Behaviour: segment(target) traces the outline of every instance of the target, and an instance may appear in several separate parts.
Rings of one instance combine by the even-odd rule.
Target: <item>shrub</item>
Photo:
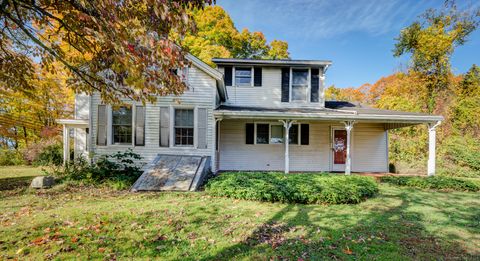
[[[22,150],[23,156],[25,160],[28,164],[39,165],[54,165],[59,166],[62,162],[63,157],[62,146],[61,142],[58,139],[52,138],[48,139],[43,139],[35,143],[30,144],[30,145]]]
[[[441,157],[439,161],[439,169],[441,174],[447,176],[479,177],[480,177],[480,144],[477,138],[467,135],[463,136],[453,136],[445,140],[439,151]]]
[[[23,159],[22,154],[17,151],[18,150],[10,149],[0,149],[0,166],[4,166],[21,165],[26,163]]]
[[[445,190],[466,191],[480,191],[480,182],[472,180],[459,178],[447,177],[436,176],[426,177],[403,177],[389,176],[385,176],[380,179],[382,182],[391,184],[399,186],[404,186],[425,189]]]
[[[250,172],[239,172],[237,173],[224,173],[210,180],[206,185],[206,190],[209,195],[235,198],[239,199],[275,202],[314,204],[341,204],[358,203],[369,197],[374,196],[378,191],[378,187],[373,178],[368,177],[319,174],[293,174]]]
[[[90,164],[82,158],[80,158],[68,163],[65,167],[59,168],[50,173],[65,181],[81,181],[88,184],[105,184],[116,189],[128,189],[138,178],[142,172],[140,167],[136,163],[136,161],[141,159],[141,157],[130,149],[124,152],[118,152],[114,154],[100,157],[94,164]]]
[[[38,154],[34,160],[33,160],[32,164],[36,166],[47,166],[51,165],[58,166],[62,165],[63,161],[63,152],[62,145],[58,143],[53,143],[53,144],[45,146]]]

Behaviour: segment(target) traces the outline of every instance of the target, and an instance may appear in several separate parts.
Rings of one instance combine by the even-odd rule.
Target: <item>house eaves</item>
[[[224,58],[213,58],[212,61],[216,64],[221,66],[230,65],[234,65],[257,66],[265,66],[280,67],[287,66],[304,67],[302,66],[309,67],[327,67],[331,65],[333,61],[325,60],[301,60],[279,59],[246,59]]]

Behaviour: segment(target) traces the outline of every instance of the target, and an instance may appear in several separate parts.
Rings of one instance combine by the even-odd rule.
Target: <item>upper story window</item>
[[[112,144],[132,144],[132,108],[123,106],[112,110]]]
[[[309,85],[308,81],[309,75],[309,70],[307,69],[292,69],[291,91],[292,95],[291,96],[291,100],[294,101],[308,101],[308,93]]]
[[[194,109],[175,109],[174,125],[175,133],[175,146],[194,146]]]
[[[252,86],[252,68],[248,67],[235,67],[235,85],[238,86]]]

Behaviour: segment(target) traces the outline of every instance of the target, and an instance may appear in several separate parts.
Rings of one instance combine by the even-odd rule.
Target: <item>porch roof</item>
[[[292,108],[278,107],[274,108],[260,107],[245,107],[222,105],[214,111],[214,115],[218,118],[238,118],[259,119],[263,118],[278,119],[299,119],[322,120],[332,120],[349,121],[356,120],[372,122],[392,123],[392,124],[398,123],[410,125],[424,123],[432,123],[444,120],[442,116],[426,114],[422,113],[408,112],[371,108],[364,105],[340,101],[325,101],[325,108]],[[396,128],[393,125],[389,128]]]
[[[87,119],[57,119],[56,122],[61,125],[63,125],[70,128],[87,128],[89,124],[89,120]]]

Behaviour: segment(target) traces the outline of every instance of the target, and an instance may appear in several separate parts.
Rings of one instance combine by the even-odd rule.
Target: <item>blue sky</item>
[[[419,15],[429,8],[442,8],[444,0],[427,0],[423,1],[391,0],[372,1],[366,0],[350,0],[346,1],[328,0],[217,0],[217,4],[221,6],[229,13],[238,29],[247,28],[252,31],[262,31],[269,41],[276,39],[288,41],[291,59],[315,59],[332,60],[333,64],[327,72],[327,86],[334,84],[338,87],[357,87],[364,83],[373,83],[380,78],[406,67],[409,57],[393,58],[392,51],[395,41],[401,29],[409,25],[417,19]],[[476,30],[469,38],[469,41],[463,46],[457,48],[452,58],[452,65],[454,73],[463,73],[469,69],[472,64],[480,65],[480,30]],[[471,0],[456,1],[459,9],[480,7],[480,2]]]

